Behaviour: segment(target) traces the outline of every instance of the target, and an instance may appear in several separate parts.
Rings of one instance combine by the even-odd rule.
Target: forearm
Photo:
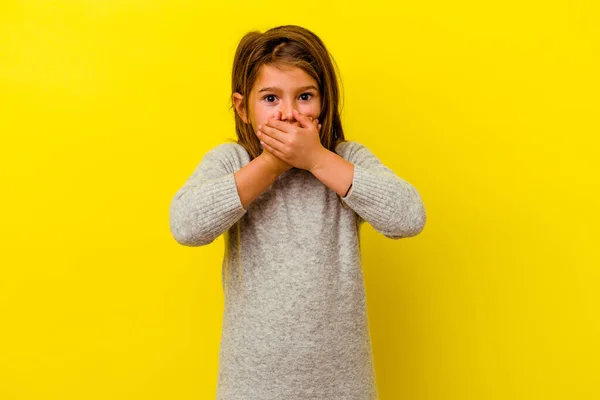
[[[348,191],[348,189],[353,181],[354,173],[354,165],[337,154],[327,149],[323,149],[323,153],[318,163],[310,171],[316,178],[339,195],[339,196],[344,197]]]
[[[273,183],[276,181],[280,173],[271,167],[265,157],[260,155],[234,173],[234,177],[241,202],[245,210],[252,202]]]

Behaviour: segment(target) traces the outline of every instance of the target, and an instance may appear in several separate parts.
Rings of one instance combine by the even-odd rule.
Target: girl
[[[274,27],[264,33],[250,32],[241,39],[235,54],[232,75],[232,97],[238,141],[220,144],[205,154],[196,169],[175,195],[170,206],[170,229],[177,243],[188,246],[204,246],[224,233],[225,247],[222,269],[224,308],[217,390],[217,400],[320,400],[377,399],[378,393],[375,377],[362,271],[359,232],[361,224],[367,221],[375,230],[392,239],[415,236],[423,230],[426,218],[424,205],[417,190],[387,167],[366,147],[358,142],[345,140],[338,109],[338,88],[331,57],[323,43],[313,32],[295,25]]]

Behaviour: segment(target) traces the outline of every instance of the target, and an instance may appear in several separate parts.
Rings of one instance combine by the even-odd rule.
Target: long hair
[[[345,140],[338,108],[340,93],[334,65],[338,71],[335,61],[320,38],[308,29],[295,25],[284,25],[270,29],[263,33],[252,31],[245,34],[240,41],[235,54],[232,71],[232,91],[230,100],[236,91],[244,97],[239,107],[247,112],[249,123],[245,123],[236,111],[233,101],[229,110],[233,109],[235,117],[235,126],[238,139],[237,143],[243,146],[248,151],[251,160],[257,157],[261,154],[260,142],[254,131],[248,111],[248,103],[249,95],[257,78],[259,70],[262,65],[283,65],[297,67],[302,69],[317,82],[321,97],[321,110],[318,119],[322,126],[319,134],[321,143],[327,149],[334,151],[337,144]]]

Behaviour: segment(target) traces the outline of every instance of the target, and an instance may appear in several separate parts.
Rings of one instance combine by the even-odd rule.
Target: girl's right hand
[[[288,170],[292,168],[292,166],[282,160],[278,158],[267,150],[263,148],[263,153],[259,156],[264,159],[269,168],[274,174],[279,175]]]
[[[263,148],[263,152],[262,152],[261,156],[264,157],[270,167],[271,170],[278,175],[292,168],[292,166],[284,161],[280,159],[273,154],[267,150]],[[281,112],[277,111],[274,117],[269,118],[269,120],[272,118],[279,120],[280,118],[280,113]]]
[[[271,170],[278,175],[292,168],[293,166],[280,159],[276,156],[267,150],[263,148],[263,151],[261,155],[267,162],[270,166]],[[321,125],[318,122],[318,118],[312,121],[317,127],[320,130]],[[281,114],[278,110],[273,118],[279,120],[280,120]]]

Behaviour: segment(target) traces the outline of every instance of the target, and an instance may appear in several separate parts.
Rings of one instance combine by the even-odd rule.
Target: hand
[[[265,125],[259,125],[257,134],[264,148],[279,159],[288,164],[301,169],[310,170],[317,165],[327,150],[322,145],[320,141],[319,132],[321,126],[318,122],[318,119],[313,120],[294,109],[293,114],[296,120],[300,122],[301,126],[299,127],[277,119],[269,119]]]
[[[265,143],[260,142],[263,146],[263,151],[261,155],[266,161],[271,171],[278,175],[292,168],[293,166],[280,159],[271,153],[264,144]],[[279,120],[280,116],[280,112],[277,112],[273,118],[275,120]],[[268,122],[271,118],[268,119],[267,124]],[[261,126],[259,124],[259,129]]]

